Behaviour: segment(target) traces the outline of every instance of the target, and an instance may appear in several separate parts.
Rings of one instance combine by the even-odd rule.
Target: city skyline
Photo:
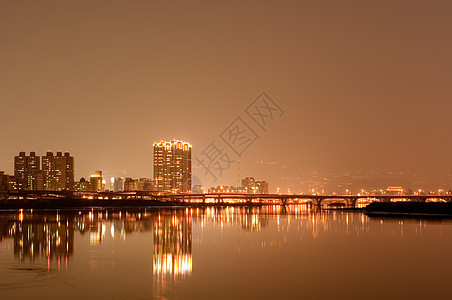
[[[292,1],[279,5],[267,0],[246,4],[236,1],[212,5],[181,3],[178,9],[165,2],[138,2],[133,5],[122,3],[111,6],[108,1],[67,3],[49,0],[48,5],[2,1],[0,34],[4,37],[0,58],[2,64],[0,97],[2,101],[0,115],[3,123],[12,125],[2,133],[5,142],[0,149],[0,170],[12,173],[11,158],[21,149],[44,154],[47,149],[67,148],[78,160],[76,178],[86,177],[95,170],[103,170],[107,177],[119,176],[123,170],[132,177],[151,177],[152,143],[159,140],[181,139],[190,141],[195,147],[192,157],[197,157],[236,117],[241,116],[260,138],[239,157],[241,174],[254,176],[281,186],[285,182],[276,182],[260,169],[254,170],[254,161],[281,162],[281,170],[271,170],[276,178],[283,178],[285,170],[293,178],[306,171],[321,170],[332,173],[377,170],[384,172],[416,173],[421,178],[447,177],[452,171],[448,150],[452,145],[448,136],[452,121],[448,114],[451,109],[450,67],[452,41],[449,37],[451,1],[412,2],[408,1],[367,1],[342,4],[336,1],[316,2]],[[265,131],[246,116],[245,109],[264,90],[284,111],[284,115]],[[237,185],[237,165],[232,163],[230,169],[222,175],[221,183]],[[205,186],[217,185],[197,167],[193,167],[193,174]],[[29,134],[31,127],[37,134]]]
[[[450,130],[452,126],[452,0],[232,0],[225,1],[97,0],[63,1],[59,0],[0,0],[0,119],[1,123],[0,166],[0,293],[3,299],[216,299],[450,299],[448,266],[452,266],[452,168]]]
[[[380,194],[388,188],[401,186],[407,194],[420,193],[435,193],[439,194],[452,191],[452,185],[449,179],[452,175],[430,179],[419,176],[415,173],[370,171],[328,172],[320,170],[304,171],[290,179],[290,173],[284,178],[276,178],[269,175],[271,185],[269,189],[267,181],[255,176],[256,173],[272,173],[272,168],[281,168],[288,169],[280,162],[270,162],[258,161],[252,163],[256,166],[252,171],[248,170],[244,175],[240,177],[240,169],[237,175],[237,181],[233,182],[221,181],[211,185],[200,185],[198,178],[194,178],[193,184],[187,184],[199,191],[200,186],[206,192],[210,190],[218,192],[230,189],[239,191],[247,185],[242,184],[245,177],[256,177],[258,182],[263,181],[267,186],[264,190],[273,193],[304,194],[340,194],[353,193],[357,194],[361,192]],[[18,170],[13,166],[14,172],[10,173],[16,177],[15,185],[17,189],[93,191],[91,186],[94,177],[99,177],[95,191],[134,191],[138,190],[151,191],[159,191],[154,182],[155,178],[152,171],[148,177],[140,177],[124,174],[123,176],[109,177],[108,170],[106,177],[104,171],[98,170],[90,173],[91,175],[78,177],[73,175],[76,171],[73,160],[68,151],[63,152],[59,149],[54,157],[52,151],[48,150],[43,158],[43,167],[41,171],[40,156],[33,151],[26,155],[24,151],[19,152],[19,156],[14,156],[14,162],[23,168],[27,165],[27,159],[32,159],[31,164],[40,166],[36,169],[31,166],[33,172],[29,174],[22,170]],[[55,161],[66,157],[70,157],[69,177],[65,177],[66,172],[59,171],[66,163],[61,161],[58,165]],[[49,165],[48,159],[55,160],[52,165],[61,167],[45,172],[44,164]],[[56,178],[57,173],[66,178],[60,180]],[[287,180],[287,185],[276,183]],[[166,143],[167,142],[160,141],[153,144]],[[293,184],[293,180],[298,181],[298,184]],[[178,142],[174,138],[171,143]],[[27,183],[34,188],[27,187]]]

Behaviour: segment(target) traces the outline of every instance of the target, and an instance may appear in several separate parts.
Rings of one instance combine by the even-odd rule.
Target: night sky
[[[0,115],[1,125],[0,169],[12,174],[14,156],[20,151],[35,151],[41,156],[48,150],[68,150],[75,157],[76,179],[89,176],[96,170],[103,170],[106,176],[152,177],[152,143],[161,140],[181,139],[192,143],[194,183],[236,185],[239,177],[252,176],[270,181],[270,190],[314,169],[336,172],[363,170],[399,171],[434,177],[452,174],[451,150],[452,106],[452,1],[383,1],[92,1],[32,1],[0,0]],[[215,182],[196,163],[196,158],[213,141],[231,160],[240,159],[240,168],[234,161]],[[240,156],[226,145],[220,136],[239,116],[258,137]],[[264,91],[282,110],[262,129],[244,110]]]

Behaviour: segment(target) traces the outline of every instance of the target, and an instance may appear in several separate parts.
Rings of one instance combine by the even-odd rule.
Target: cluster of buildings
[[[115,192],[140,191],[174,193],[190,193],[192,189],[192,167],[191,160],[192,146],[188,142],[178,140],[154,142],[153,146],[153,164],[154,178],[140,178],[136,179],[119,177],[120,178],[111,178],[110,190]]]
[[[82,177],[79,181],[74,183],[73,191],[84,191],[97,192],[101,192],[105,191],[105,181],[103,178],[102,171],[99,170],[94,172],[96,173],[92,175],[90,175],[89,181]]]
[[[45,156],[37,156],[35,152],[31,152],[27,156],[25,152],[21,152],[14,159],[14,175],[10,175],[0,172],[0,190],[42,190],[55,191],[72,190],[74,185],[74,159],[68,151],[63,154],[60,150],[55,154],[49,150]]]
[[[153,178],[134,178],[112,177],[108,187],[101,171],[97,171],[87,179],[82,177],[79,181],[74,181],[74,159],[68,151],[64,153],[59,151],[55,154],[49,150],[44,156],[37,156],[35,152],[31,152],[27,156],[24,151],[14,158],[14,175],[8,175],[0,171],[0,191],[9,190],[72,191],[102,192],[107,191],[121,192],[134,191],[142,191],[166,193],[206,193],[202,186],[194,186],[192,192],[192,145],[187,142],[178,140],[154,142],[153,147]],[[256,180],[252,177],[245,177],[240,187],[224,186],[209,189],[208,193],[268,193],[268,182]]]
[[[239,193],[262,194],[268,194],[268,183],[265,181],[256,180],[254,177],[247,177],[242,180],[242,184],[240,187],[230,186],[221,186],[213,187],[208,190],[208,193]],[[200,193],[204,193],[203,192],[202,188],[196,187],[196,191]]]

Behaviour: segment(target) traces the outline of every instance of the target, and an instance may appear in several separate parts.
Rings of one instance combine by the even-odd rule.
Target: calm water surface
[[[452,222],[445,220],[395,219],[368,218],[365,214],[336,211],[311,211],[305,205],[289,206],[283,210],[278,206],[255,208],[155,209],[57,211],[18,211],[0,212],[0,299],[7,299],[382,299],[451,299],[450,278],[452,267]]]

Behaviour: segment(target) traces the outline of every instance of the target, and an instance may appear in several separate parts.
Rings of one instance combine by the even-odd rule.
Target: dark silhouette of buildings
[[[124,182],[124,186],[123,190],[126,191],[154,191],[154,182],[152,179],[146,178],[133,179],[127,177]]]
[[[49,151],[42,158],[42,172],[44,176],[44,189],[52,191],[73,190],[74,184],[74,158],[70,156],[69,152],[65,152],[63,156],[62,151],[58,151],[54,157],[53,152]]]
[[[44,185],[43,174],[40,167],[40,157],[36,156],[35,152],[30,152],[30,155],[28,157],[24,152],[20,152],[18,156],[15,156],[14,161],[14,176],[17,183],[17,188],[23,190],[44,190]]]
[[[14,158],[14,176],[4,174],[3,171],[0,180],[0,190],[44,190],[53,191],[74,190],[74,158],[70,156],[69,152],[63,153],[59,150],[54,157],[53,152],[48,151],[45,156],[40,157],[34,152],[30,152],[30,155],[26,155],[24,151]]]

